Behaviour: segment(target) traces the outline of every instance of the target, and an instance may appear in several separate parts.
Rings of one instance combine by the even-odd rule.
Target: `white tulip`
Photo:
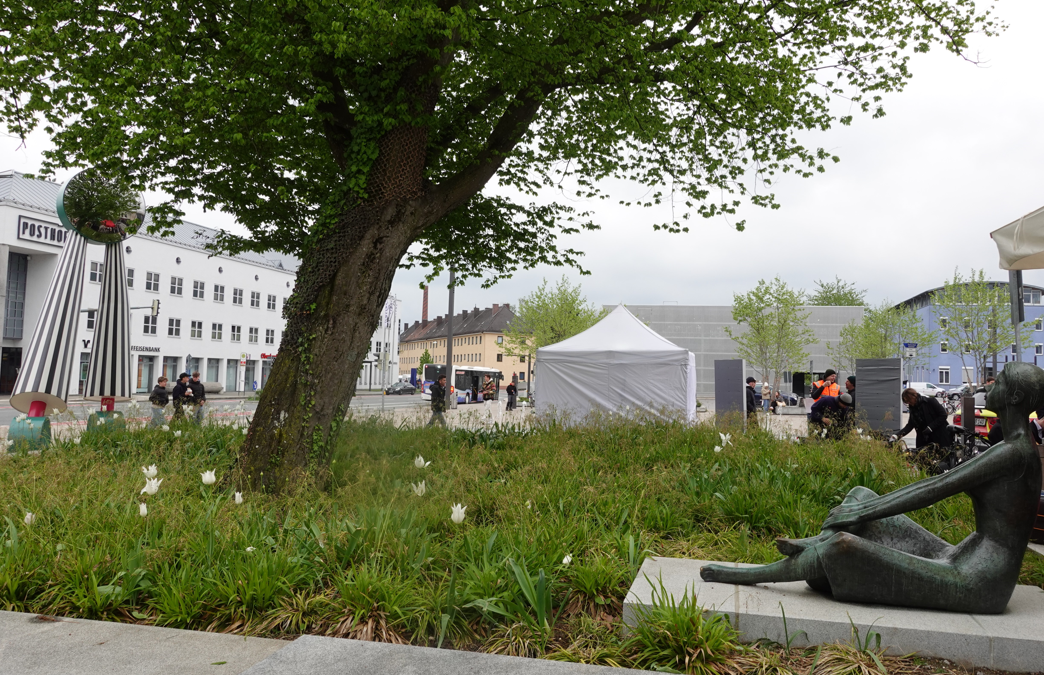
[[[246,548],[246,552],[253,552],[255,549],[256,548],[251,546]]]
[[[14,441],[12,440],[6,440],[6,438],[3,442],[3,446],[6,450],[6,448],[10,448],[14,443]]]
[[[243,503],[243,499],[242,494],[241,492],[235,492],[234,499],[234,503],[238,505]]]
[[[721,440],[723,448],[724,447],[731,445],[731,434],[727,434],[718,432]]]
[[[412,489],[417,496],[422,497],[426,492],[426,485],[424,479],[418,484],[411,484]]]
[[[462,523],[465,518],[465,512],[467,507],[460,504],[456,504],[452,506],[451,519],[453,523],[458,524]]]
[[[213,485],[216,481],[216,476],[214,470],[210,470],[201,474],[202,482],[206,485]]]
[[[74,439],[73,442],[75,445],[79,445],[81,441],[82,440],[78,437]]]
[[[148,479],[155,478],[158,473],[157,466],[154,464],[147,467],[142,467],[142,470],[147,480]]]
[[[563,558],[562,563],[563,565],[567,566],[571,563],[572,559],[571,555],[568,554]]]
[[[527,510],[531,510],[531,501],[529,500],[527,500],[525,505],[526,505]]]
[[[721,452],[723,448],[720,446],[715,446],[714,448],[714,452],[719,453]]]
[[[425,462],[424,458],[419,454],[415,459],[414,464],[416,468],[421,469],[425,468],[432,463],[429,461]]]
[[[169,425],[162,425],[161,428],[163,432],[169,431],[170,429]]]
[[[33,526],[36,520],[36,515],[31,512],[27,511],[25,516],[23,520],[26,525],[29,526]]]
[[[151,495],[155,495],[158,491],[163,479],[151,478],[147,480],[145,487],[141,491],[141,493],[145,493]]]
[[[139,504],[139,515],[142,517],[146,517],[148,513],[147,504],[143,502]]]
[[[248,428],[244,427],[242,430],[242,435],[244,435],[244,436],[248,434]]]
[[[55,415],[59,415],[60,413],[59,409],[57,408],[53,408],[53,414]]]
[[[178,430],[174,432],[174,437],[176,438],[180,438],[182,434],[182,430]]]

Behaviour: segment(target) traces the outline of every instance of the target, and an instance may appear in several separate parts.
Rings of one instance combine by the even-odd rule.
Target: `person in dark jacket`
[[[755,415],[758,409],[754,387],[756,383],[756,379],[749,376],[746,379],[746,412],[748,416]]]
[[[944,407],[936,398],[920,395],[914,388],[907,388],[902,395],[902,400],[909,408],[909,422],[897,433],[896,439],[901,438],[915,428],[917,433],[916,449],[919,450],[932,443],[942,447],[950,447],[953,443],[953,434],[948,428],[948,416]]]
[[[445,428],[447,425],[445,420],[446,402],[446,375],[441,375],[430,387],[431,403],[432,415],[427,426],[431,427],[437,422]]]
[[[834,439],[840,438],[848,427],[847,423],[847,417],[852,407],[853,403],[851,396],[846,393],[836,397],[830,396],[822,396],[811,406],[810,415],[810,422],[817,431],[826,430],[826,437]]]
[[[506,409],[510,411],[516,409],[517,392],[517,388],[514,381],[510,381],[506,388],[506,391],[508,398]]]
[[[169,402],[169,395],[166,388],[168,378],[162,375],[157,381],[156,385],[149,397],[149,401],[152,406],[152,418],[149,424],[150,427],[160,427],[164,425],[166,421],[164,411],[165,407]]]
[[[200,372],[194,371],[188,385],[192,392],[194,409],[194,419],[198,424],[202,425],[204,416],[204,408],[206,401],[206,396],[204,384],[200,380]]]
[[[192,405],[193,399],[193,393],[188,383],[189,373],[183,373],[179,375],[179,381],[175,385],[172,393],[172,397],[174,406],[174,414],[171,420],[172,423],[186,420],[184,408],[187,405]]]
[[[846,392],[852,399],[852,407],[854,408],[856,405],[856,376],[848,376],[845,382]]]

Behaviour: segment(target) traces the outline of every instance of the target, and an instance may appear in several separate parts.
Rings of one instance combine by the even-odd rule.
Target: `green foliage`
[[[519,300],[512,322],[505,330],[505,353],[514,356],[527,356],[531,359],[535,357],[537,349],[560,342],[585,330],[601,320],[608,312],[588,303],[582,292],[580,284],[573,286],[564,274],[554,288],[548,288],[548,279],[544,279],[539,287],[527,296]]]
[[[916,358],[909,362],[914,366],[926,364],[932,348],[938,339],[938,333],[927,328],[912,308],[905,306],[895,307],[886,300],[877,306],[865,308],[862,320],[852,322],[841,329],[839,342],[827,346],[833,365],[840,372],[854,373],[856,359],[905,358],[903,343],[915,343],[920,346]]]
[[[744,295],[734,294],[732,313],[733,320],[743,326],[744,330],[735,332],[729,327],[724,328],[725,333],[736,342],[737,354],[759,373],[764,381],[773,380],[773,389],[778,389],[783,372],[794,369],[808,359],[805,347],[816,342],[807,325],[809,312],[801,309],[804,302],[804,295],[802,291],[791,288],[777,276],[771,283],[761,279],[755,288]]]
[[[422,373],[424,366],[428,364],[433,363],[433,359],[427,347],[420,356],[418,360],[418,371]]]
[[[627,179],[652,188],[642,205],[673,202],[679,215],[661,226],[677,232],[693,210],[704,217],[735,212],[742,199],[773,207],[773,195],[753,186],[771,185],[780,174],[812,175],[838,159],[822,148],[806,148],[795,141],[796,132],[850,123],[849,109],[882,116],[882,94],[902,89],[910,76],[909,57],[939,44],[960,53],[970,31],[995,32],[989,13],[959,0],[898,0],[871,6],[815,0],[797,5],[688,1],[663,3],[512,4],[391,0],[336,3],[145,4],[120,0],[86,13],[76,0],[11,0],[0,12],[0,119],[18,137],[42,125],[56,144],[42,171],[79,163],[127,173],[136,187],[160,190],[173,198],[152,211],[159,219],[177,214],[179,202],[196,202],[231,213],[251,231],[251,239],[226,237],[221,244],[231,250],[275,248],[303,256],[344,223],[338,216],[369,199],[424,197],[426,222],[397,223],[428,244],[423,261],[466,257],[500,267],[548,261],[570,265],[574,252],[557,250],[552,234],[560,225],[570,229],[573,211],[480,195],[467,208],[474,212],[464,225],[441,218],[477,195],[491,176],[529,196],[547,186],[583,197],[609,197],[595,181]],[[489,242],[527,244],[537,255],[487,256]],[[388,175],[403,180],[401,192],[382,182]],[[480,263],[460,272],[462,277],[483,272]],[[482,236],[453,238],[451,231]]]
[[[807,304],[821,306],[866,306],[866,289],[858,289],[855,284],[843,281],[838,277],[833,281],[824,282],[819,280],[815,281],[816,291],[807,297]]]
[[[945,281],[943,287],[933,294],[932,300],[940,335],[948,341],[950,351],[959,354],[963,368],[972,368],[978,382],[985,382],[987,360],[997,353],[1006,353],[1015,342],[1016,331],[1011,321],[1011,303],[1007,284],[990,282],[986,278],[983,270],[973,270],[966,278],[955,268],[953,278]],[[1028,343],[1033,324],[1026,322],[1020,328],[1023,344]]]

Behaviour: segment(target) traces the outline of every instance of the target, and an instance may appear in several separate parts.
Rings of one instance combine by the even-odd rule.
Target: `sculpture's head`
[[[1034,411],[1044,406],[1044,370],[1034,365],[1022,362],[1008,362],[987,393],[986,406],[989,410],[997,412],[1006,409],[1027,417]]]

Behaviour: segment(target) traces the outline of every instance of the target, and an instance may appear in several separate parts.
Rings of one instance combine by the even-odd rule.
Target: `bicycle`
[[[952,434],[954,441],[946,447],[931,443],[918,449],[904,449],[905,453],[913,463],[930,475],[939,475],[947,472],[983,453],[990,447],[989,442],[978,435],[973,431],[967,431],[961,427],[948,425],[948,429]],[[900,438],[888,444],[901,442]]]

